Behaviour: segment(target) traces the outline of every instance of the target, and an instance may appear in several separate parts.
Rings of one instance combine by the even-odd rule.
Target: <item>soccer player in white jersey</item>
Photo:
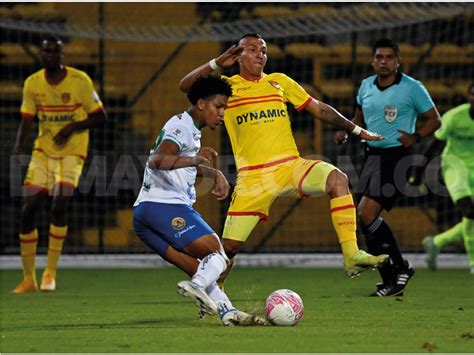
[[[166,123],[152,148],[146,165],[142,187],[134,206],[134,230],[141,240],[166,260],[180,268],[193,278],[189,281],[178,282],[178,292],[182,295],[194,299],[200,309],[200,315],[218,313],[224,325],[266,324],[264,320],[235,309],[227,296],[217,285],[216,281],[227,268],[229,262],[218,236],[192,207],[196,199],[194,183],[197,175],[214,179],[215,185],[212,193],[220,201],[228,196],[230,188],[223,172],[203,164],[210,164],[217,156],[216,151],[209,147],[200,147],[201,129],[207,126],[213,130],[222,123],[228,99],[232,94],[232,89],[226,81],[220,78],[211,76],[201,78],[194,83],[187,96],[192,105],[190,109],[174,116]]]

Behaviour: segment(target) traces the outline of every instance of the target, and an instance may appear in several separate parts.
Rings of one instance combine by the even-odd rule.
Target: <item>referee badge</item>
[[[182,230],[186,225],[186,221],[181,217],[174,217],[171,223],[173,229],[178,230]]]
[[[384,116],[387,122],[390,123],[394,122],[396,120],[398,111],[397,107],[393,106],[388,106],[388,105],[384,107]]]

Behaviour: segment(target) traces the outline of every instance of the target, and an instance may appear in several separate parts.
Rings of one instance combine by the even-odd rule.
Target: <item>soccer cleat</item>
[[[375,296],[381,297],[394,296],[404,296],[404,291],[409,281],[414,274],[415,270],[408,261],[405,261],[407,268],[397,275],[394,283],[375,292]]]
[[[372,270],[389,260],[389,255],[385,254],[382,254],[378,256],[374,256],[362,250],[360,250],[352,256],[348,262],[344,261],[344,270],[347,276],[352,277],[350,278],[357,276],[361,273],[368,270]]]
[[[50,292],[55,291],[56,287],[56,283],[55,278],[48,274],[43,274],[42,279],[40,286],[40,290]]]
[[[217,313],[217,308],[215,304],[209,297],[206,293],[204,289],[197,284],[191,281],[180,281],[177,286],[179,294],[188,297],[192,298],[196,303],[200,310],[204,314],[209,314],[211,315]]]
[[[376,290],[368,295],[371,297],[378,296],[377,293],[381,290],[387,287],[383,282],[379,282],[377,283],[376,284]]]
[[[436,271],[437,267],[437,257],[439,253],[439,250],[434,243],[434,237],[430,236],[428,236],[424,238],[422,242],[424,249],[427,254],[427,256],[426,260],[428,268],[433,271]]]
[[[25,293],[36,292],[38,289],[36,282],[36,281],[30,278],[26,278],[28,279],[23,279],[12,291],[12,293],[21,294],[21,293]]]
[[[268,325],[268,322],[266,320],[255,315],[252,315],[241,311],[232,306],[227,304],[226,302],[219,303],[218,310],[219,316],[223,325],[226,326],[240,326],[263,325]]]

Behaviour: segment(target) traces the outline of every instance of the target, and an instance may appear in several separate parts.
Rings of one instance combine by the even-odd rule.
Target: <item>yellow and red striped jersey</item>
[[[297,110],[303,109],[311,100],[310,95],[296,82],[284,74],[280,73],[264,74],[262,78],[257,81],[247,81],[238,74],[231,77],[222,76],[232,85],[233,95],[229,100],[225,113],[224,121],[231,141],[232,147],[238,170],[254,169],[299,155],[292,132],[287,107],[288,102],[294,105]]]
[[[54,145],[53,137],[65,126],[70,123],[85,120],[89,114],[102,110],[102,104],[93,87],[93,83],[87,74],[71,67],[66,67],[67,73],[66,77],[58,85],[52,85],[47,82],[44,69],[33,74],[26,79],[23,90],[23,101],[21,107],[21,114],[23,118],[32,119],[37,115],[39,120],[39,132],[34,144],[34,149],[39,150],[52,157],[61,157],[69,155],[78,155],[85,158],[87,154],[89,138],[89,129],[73,133],[65,145],[61,146]]]

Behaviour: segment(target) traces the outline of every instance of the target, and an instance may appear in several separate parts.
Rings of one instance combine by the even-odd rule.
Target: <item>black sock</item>
[[[402,269],[406,268],[405,263],[396,241],[390,228],[386,222],[379,216],[373,223],[364,229],[368,231],[373,238],[377,240],[377,242],[380,246],[385,254],[389,255],[394,265],[398,269]]]
[[[369,252],[373,255],[378,255],[383,254],[388,252],[382,247],[382,243],[380,243],[376,236],[373,235],[364,228],[363,228],[366,244]],[[392,283],[395,278],[395,273],[390,261],[378,267],[378,270],[381,276],[384,285],[388,285]]]

